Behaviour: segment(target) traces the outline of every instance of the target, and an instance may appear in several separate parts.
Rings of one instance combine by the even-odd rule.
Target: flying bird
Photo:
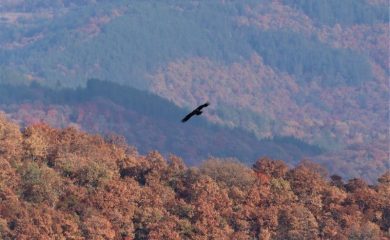
[[[188,114],[181,120],[183,123],[189,120],[192,116],[197,115],[201,115],[203,113],[202,110],[204,108],[210,105],[210,103],[208,102],[205,103],[199,106],[194,110]]]

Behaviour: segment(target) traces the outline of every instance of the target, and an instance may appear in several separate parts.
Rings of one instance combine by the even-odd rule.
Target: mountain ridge
[[[155,151],[140,155],[119,138],[104,138],[98,135],[91,135],[73,128],[59,129],[52,128],[45,124],[34,124],[23,129],[0,114],[0,164],[2,168],[0,175],[0,237],[4,239],[55,238],[128,240],[133,239],[204,239],[210,236],[220,239],[246,239],[250,238],[275,239],[295,239],[305,237],[312,239],[334,238],[339,239],[357,238],[378,239],[389,237],[389,213],[390,171],[379,176],[377,184],[369,185],[362,179],[351,179],[344,181],[340,176],[334,175],[328,180],[326,172],[321,166],[305,161],[293,168],[288,168],[283,161],[275,161],[268,158],[258,159],[251,168],[229,159],[210,158],[198,167],[188,168],[179,157],[172,155],[167,159]]]
[[[252,133],[243,131],[237,128],[229,128],[210,123],[203,119],[194,119],[188,123],[184,124],[179,121],[188,111],[178,107],[168,101],[150,93],[108,82],[96,80],[88,80],[86,88],[54,90],[33,83],[30,87],[12,86],[1,86],[1,107],[13,118],[25,124],[44,121],[56,127],[78,126],[82,129],[97,133],[114,134],[124,135],[127,139],[129,144],[136,146],[143,154],[154,148],[166,155],[173,153],[189,159],[189,163],[194,164],[199,160],[208,156],[223,157],[235,157],[247,163],[252,159],[266,154],[271,157],[288,159],[292,165],[303,158],[322,153],[321,149],[294,138],[257,139]]]

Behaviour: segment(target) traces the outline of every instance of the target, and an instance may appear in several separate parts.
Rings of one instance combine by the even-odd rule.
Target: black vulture
[[[194,110],[187,115],[181,120],[183,123],[189,120],[192,116],[197,115],[201,115],[203,113],[202,110],[204,108],[210,105],[209,102],[206,102],[206,103],[199,106]]]

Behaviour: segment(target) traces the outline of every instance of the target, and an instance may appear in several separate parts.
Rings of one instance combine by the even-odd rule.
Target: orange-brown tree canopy
[[[238,239],[385,239],[389,237],[390,219],[390,173],[386,172],[378,180],[378,185],[369,185],[360,179],[345,180],[333,175],[329,180],[321,167],[306,161],[290,170],[284,162],[265,158],[260,159],[250,168],[234,160],[211,158],[198,167],[188,168],[178,156],[170,156],[168,160],[154,150],[145,156],[140,155],[119,137],[111,136],[105,138],[85,133],[73,128],[55,129],[43,124],[32,125],[23,130],[0,114],[0,239]]]

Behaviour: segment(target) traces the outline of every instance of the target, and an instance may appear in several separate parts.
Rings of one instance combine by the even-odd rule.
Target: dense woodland
[[[385,0],[300,0],[192,1],[170,0],[155,1],[57,0],[3,0],[0,5],[0,109],[19,124],[0,116],[0,239],[276,239],[332,239],[349,240],[390,239],[389,108],[389,2]],[[207,99],[213,103],[203,118],[191,120],[191,130],[178,122],[188,109]],[[87,81],[92,78],[98,78],[150,91],[154,94],[100,81]],[[321,166],[309,161],[297,162],[308,156]]]
[[[329,176],[325,170],[318,165],[305,161],[290,169],[283,161],[260,158],[249,168],[233,160],[210,158],[198,167],[187,167],[179,157],[172,155],[166,159],[154,151],[142,156],[132,147],[127,145],[122,137],[91,135],[73,128],[57,129],[44,124],[36,124],[22,128],[0,115],[0,162],[2,170],[0,176],[0,233],[2,239],[196,239],[344,239],[386,239],[390,237],[390,171],[384,172],[374,185],[369,185],[362,179],[343,179],[336,175]]]
[[[354,45],[365,36],[356,36],[354,42],[350,42],[348,47],[333,47],[333,42],[342,40],[342,32],[331,32],[335,25],[359,34],[359,27],[370,27],[370,41],[374,41],[387,31],[384,27],[389,20],[386,3],[373,4],[365,0],[348,0],[341,2],[334,0],[322,0],[314,2],[306,0],[263,1],[196,1],[184,2],[179,0],[151,1],[134,1],[129,4],[126,0],[114,1],[38,1],[31,3],[25,0],[19,0],[12,3],[7,1],[0,8],[2,15],[0,27],[3,33],[0,37],[0,63],[1,81],[25,81],[31,78],[38,79],[50,86],[55,86],[58,80],[64,86],[79,86],[84,84],[88,78],[96,77],[139,87],[147,88],[149,83],[145,75],[153,74],[157,68],[179,59],[202,57],[218,62],[226,63],[239,62],[243,59],[247,59],[255,52],[260,53],[267,63],[276,69],[286,71],[307,82],[312,77],[326,76],[319,80],[330,86],[346,83],[355,84],[372,79],[369,60],[366,53],[376,46],[370,46],[361,53]],[[375,27],[383,27],[379,32]],[[331,38],[322,38],[331,34]]]

